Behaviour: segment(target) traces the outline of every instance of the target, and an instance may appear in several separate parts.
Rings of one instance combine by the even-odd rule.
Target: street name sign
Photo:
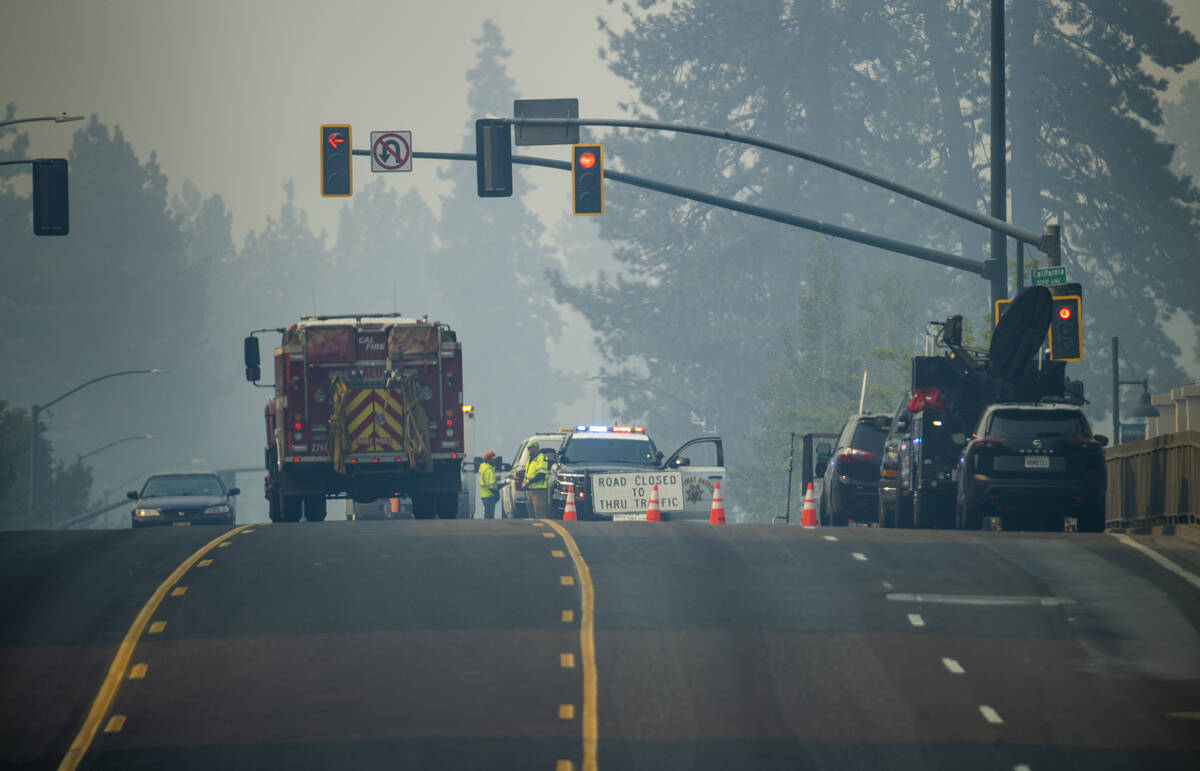
[[[579,144],[579,125],[524,125],[516,124],[515,145],[522,146],[564,144]],[[514,99],[514,119],[535,118],[539,119],[557,118],[578,119],[579,115],[578,99]]]
[[[1066,268],[1063,266],[1031,269],[1031,281],[1033,286],[1055,286],[1067,283]]]

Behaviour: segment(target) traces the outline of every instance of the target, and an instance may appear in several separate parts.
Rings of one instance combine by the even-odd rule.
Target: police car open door
[[[725,488],[725,472],[722,441],[720,437],[700,437],[688,441],[667,458],[662,467],[667,470],[679,470],[682,474],[683,500],[683,510],[668,513],[664,508],[663,518],[674,520],[701,520],[707,523],[710,513],[714,488],[717,482],[721,483],[723,499],[729,500]]]

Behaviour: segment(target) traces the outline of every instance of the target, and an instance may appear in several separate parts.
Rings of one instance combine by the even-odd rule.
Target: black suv
[[[998,517],[1004,530],[1078,530],[1088,532],[1103,532],[1105,524],[1105,492],[1106,476],[1103,449],[1109,438],[1093,434],[1084,413],[1075,405],[1004,403],[992,405],[984,411],[961,459],[958,474],[956,503],[958,527],[977,531],[984,526],[984,518]]]
[[[881,456],[892,418],[886,415],[854,414],[844,424],[831,454],[825,442],[818,446],[819,459],[830,456],[829,460],[819,460],[817,471],[825,476],[818,508],[820,523],[827,525],[847,525],[852,521],[866,523],[877,521],[878,484],[880,476]]]

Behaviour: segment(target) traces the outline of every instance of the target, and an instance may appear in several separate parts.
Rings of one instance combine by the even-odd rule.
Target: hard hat
[[[489,460],[497,456],[494,452],[488,449],[483,455],[484,460]]]

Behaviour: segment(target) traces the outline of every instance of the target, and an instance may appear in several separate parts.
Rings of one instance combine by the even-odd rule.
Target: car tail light
[[[877,453],[863,450],[851,447],[844,450],[837,454],[836,458],[837,462],[866,462],[875,459],[878,455]]]
[[[922,410],[939,411],[944,411],[947,407],[946,399],[940,389],[935,387],[923,387],[915,389],[907,404],[908,410],[914,412]]]
[[[1101,446],[1099,442],[1093,438],[1081,437],[1072,437],[1067,440],[1068,444],[1087,447],[1099,447]]]
[[[1006,437],[989,435],[987,436],[981,437],[975,440],[977,445],[982,446],[998,446],[1006,444]]]

